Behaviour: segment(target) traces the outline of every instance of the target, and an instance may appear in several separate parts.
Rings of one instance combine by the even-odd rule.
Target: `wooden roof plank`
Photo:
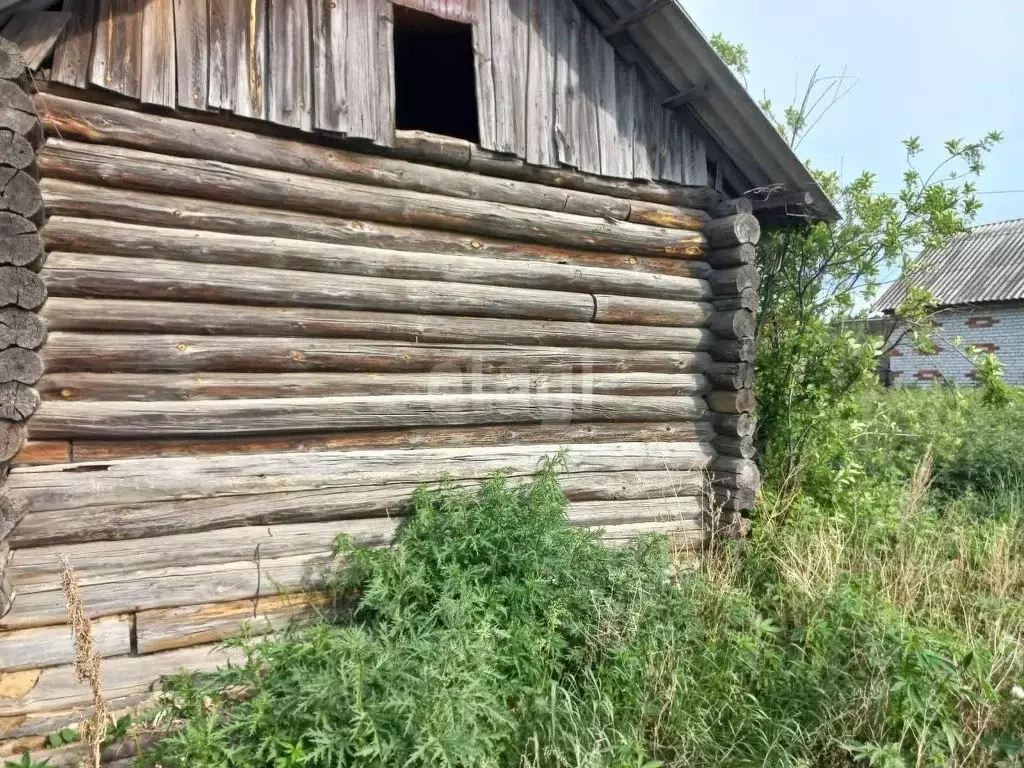
[[[314,127],[319,130],[342,134],[349,130],[348,103],[346,87],[346,74],[347,4],[328,0],[312,0],[313,93],[314,103]]]
[[[90,71],[90,83],[138,100],[141,94],[140,61],[142,54],[142,14],[139,0],[99,0],[99,8],[96,20],[96,31]]]
[[[309,131],[313,126],[313,95],[311,21],[309,4],[286,0],[268,0],[268,40],[269,48],[267,84],[267,115],[272,122]],[[350,7],[368,5],[368,3],[350,3]]]
[[[555,64],[555,20],[554,7],[550,0],[532,0],[530,10],[528,29],[527,99],[526,152],[527,162],[548,166],[553,166],[557,164],[554,142]]]
[[[580,59],[579,55],[581,12],[572,0],[562,0],[556,4],[555,20],[556,24],[555,121],[555,140],[558,163],[572,167],[578,167],[578,149],[580,142],[580,115],[581,109],[580,86]]]
[[[174,21],[175,25],[177,93],[178,106],[189,109],[206,110],[208,106],[209,66],[209,12],[207,0],[174,0],[175,4]]]
[[[229,34],[230,44],[235,51],[233,55],[234,71],[228,73],[228,78],[233,78],[234,112],[240,116],[261,119],[266,118],[267,0],[234,0],[233,27]]]
[[[141,103],[152,104],[172,108],[176,107],[176,44],[173,0],[148,0],[142,11],[142,23],[141,42],[143,54],[140,70]]]
[[[526,156],[526,110],[528,31],[529,0],[479,0],[490,3],[493,60],[503,64],[494,69],[494,77],[496,112],[496,137],[494,149],[521,157]]]
[[[56,82],[83,89],[88,85],[90,58],[93,47],[93,37],[96,14],[96,0],[64,0],[63,10],[69,13],[69,19],[55,47],[53,67],[51,73],[51,79]]]
[[[479,144],[484,148],[493,149],[496,143],[496,104],[491,33],[490,3],[485,0],[480,5],[478,18],[473,26],[472,35],[474,58],[479,140]]]

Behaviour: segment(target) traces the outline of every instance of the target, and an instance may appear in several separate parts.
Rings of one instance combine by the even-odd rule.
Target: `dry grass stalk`
[[[108,723],[111,719],[110,709],[101,691],[101,669],[100,658],[94,646],[90,622],[86,615],[82,596],[73,569],[67,557],[61,555],[61,584],[67,601],[69,621],[74,640],[76,677],[82,682],[89,684],[92,690],[94,709],[93,716],[83,721],[79,730],[82,741],[89,746],[90,758],[88,764],[96,768],[100,767],[100,754]]]
[[[930,449],[926,451],[908,485],[904,513],[906,517],[913,517],[920,513],[924,501],[932,483],[934,460]]]

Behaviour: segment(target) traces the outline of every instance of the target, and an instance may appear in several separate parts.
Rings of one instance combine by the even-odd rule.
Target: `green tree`
[[[904,140],[906,163],[900,188],[896,193],[879,192],[876,174],[866,170],[851,179],[807,165],[841,214],[837,222],[804,222],[765,234],[757,252],[761,277],[757,339],[758,440],[766,480],[784,498],[802,487],[833,498],[844,474],[837,471],[849,441],[859,428],[854,419],[858,396],[874,382],[877,362],[906,332],[925,343],[936,331],[930,315],[931,295],[914,285],[914,274],[924,266],[914,258],[924,249],[940,247],[969,226],[981,208],[974,183],[984,169],[984,158],[1002,137],[994,131],[975,139],[952,138],[944,144],[941,160],[925,171],[919,167],[924,147],[916,135]],[[815,69],[800,99],[779,111],[767,96],[759,104],[794,150],[823,117],[857,82],[845,72],[826,77]],[[882,337],[862,332],[870,302],[881,282],[897,276],[911,287],[890,333]],[[715,35],[711,42],[721,56],[745,82],[749,69],[746,50]],[[994,359],[964,351],[998,394],[999,365]]]

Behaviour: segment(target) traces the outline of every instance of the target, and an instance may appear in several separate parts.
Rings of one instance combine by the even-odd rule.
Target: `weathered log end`
[[[17,44],[4,38],[0,38],[0,79],[24,85],[28,83],[28,74],[25,62],[20,49]]]

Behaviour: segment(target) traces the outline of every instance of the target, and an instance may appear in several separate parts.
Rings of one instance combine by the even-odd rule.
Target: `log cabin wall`
[[[65,553],[76,569],[104,665],[104,686],[115,710],[137,705],[162,674],[223,663],[213,644],[249,622],[262,632],[308,609],[335,537],[344,532],[366,547],[390,543],[417,484],[446,475],[472,485],[499,468],[526,479],[543,456],[569,448],[564,483],[573,524],[601,528],[612,544],[652,530],[671,534],[679,546],[696,547],[750,506],[758,475],[750,457],[755,220],[742,202],[713,206],[711,190],[601,177],[482,151],[466,142],[399,133],[384,157],[294,129],[273,135],[252,121],[149,112],[137,102],[112,102],[94,89],[45,88],[29,104],[39,115],[31,135],[48,135],[35,163],[48,219],[41,233],[48,254],[38,284],[49,337],[37,354],[46,370],[35,386],[42,401],[28,423],[29,441],[16,457],[3,490],[5,573],[15,599],[0,624],[0,755],[74,721],[92,696],[75,678],[57,557]]]

